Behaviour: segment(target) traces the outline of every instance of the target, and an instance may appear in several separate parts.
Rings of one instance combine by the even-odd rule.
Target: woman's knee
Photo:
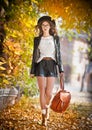
[[[46,91],[46,98],[47,96],[50,100],[52,96],[52,93],[48,91]]]

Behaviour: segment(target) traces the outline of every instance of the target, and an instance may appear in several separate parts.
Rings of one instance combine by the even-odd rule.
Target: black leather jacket
[[[38,58],[39,60],[40,55],[40,51],[38,47],[39,43],[40,43],[41,37],[35,37],[34,40],[34,46],[33,55],[31,69],[30,74],[35,74],[35,70],[37,62]],[[55,48],[55,52],[56,64],[58,65],[59,73],[60,73],[64,71],[63,68],[61,56],[60,49],[60,41],[58,36],[53,36],[54,40]]]

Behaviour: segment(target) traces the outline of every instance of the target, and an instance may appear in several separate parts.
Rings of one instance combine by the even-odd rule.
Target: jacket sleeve
[[[58,62],[59,73],[64,72],[64,70],[63,66],[61,53],[60,43],[60,39],[61,38],[57,37],[58,50],[57,54],[58,52],[58,60],[57,58]]]
[[[36,41],[35,43],[36,38],[34,38],[34,44],[33,49],[32,62],[30,72],[30,74],[35,74],[35,69],[36,65],[35,61],[35,57],[36,45]]]

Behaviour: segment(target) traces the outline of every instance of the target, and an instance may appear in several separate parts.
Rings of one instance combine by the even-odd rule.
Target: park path
[[[31,98],[22,97],[22,98],[19,103],[14,106],[7,109],[0,113],[0,130],[92,130],[92,102],[91,104],[92,95],[87,92],[85,87],[83,92],[80,92],[80,88],[79,85],[74,86],[70,84],[65,84],[65,89],[71,92],[72,98],[71,97],[71,102],[68,109],[62,114],[58,113],[55,112],[50,109],[50,120],[48,123],[47,127],[45,127],[40,124],[41,122],[41,113],[40,109],[39,102],[38,98],[34,98],[30,99]],[[55,87],[57,87],[59,86],[57,83]]]

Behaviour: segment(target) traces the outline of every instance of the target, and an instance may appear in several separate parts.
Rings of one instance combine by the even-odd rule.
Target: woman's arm
[[[36,44],[35,39],[37,38],[34,38],[34,44],[33,49],[32,62],[30,71],[30,75],[33,77],[35,73],[35,64],[36,66],[35,60],[35,56]]]
[[[62,60],[61,51],[60,43],[60,39],[57,35],[57,48],[58,46],[57,50],[58,48],[57,54],[58,52],[58,58],[57,56],[58,63],[59,73],[61,73],[65,72],[64,71]],[[63,74],[61,74],[61,75],[62,75]]]

